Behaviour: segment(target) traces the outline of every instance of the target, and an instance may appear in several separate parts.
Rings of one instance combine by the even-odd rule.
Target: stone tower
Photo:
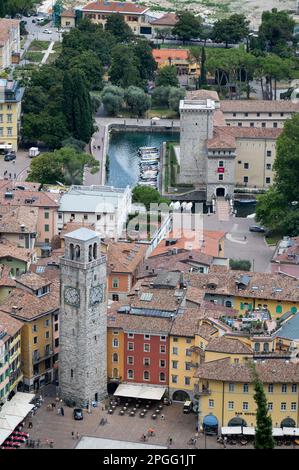
[[[100,239],[97,233],[83,227],[65,235],[65,253],[61,260],[61,288],[60,297],[61,301],[60,328],[59,382],[61,397],[67,401],[75,402],[77,406],[90,406],[91,402],[101,400],[107,393],[107,377],[106,346],[107,324],[106,267],[106,257],[101,255],[101,246]]]
[[[185,99],[180,102],[180,169],[179,182],[183,184],[194,184],[196,188],[201,188],[206,186],[207,180],[207,157],[206,140],[213,137],[213,117],[215,109],[215,103],[212,99],[198,100],[191,100]]]

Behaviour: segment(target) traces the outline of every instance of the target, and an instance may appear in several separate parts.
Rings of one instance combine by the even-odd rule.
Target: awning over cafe
[[[11,400],[4,403],[0,411],[0,445],[9,437],[9,435],[13,432],[20,422],[22,422],[28,414],[34,407],[34,405],[29,403],[31,402],[35,395],[30,393],[17,392],[12,398]]]
[[[145,385],[141,384],[142,385],[134,384],[120,384],[114,393],[114,396],[123,397],[127,397],[139,399],[157,400],[161,400],[167,388],[157,386],[157,387]]]
[[[254,427],[244,426],[243,429],[243,435],[255,435],[255,429]]]
[[[230,426],[228,427],[222,427],[221,430],[221,434],[224,435],[233,435],[242,434],[242,430],[241,426]]]
[[[275,437],[283,436],[284,435],[283,433],[283,429],[281,428],[272,428],[272,435]]]
[[[288,436],[299,436],[299,428],[288,427],[284,427],[282,428],[283,434],[283,435]]]

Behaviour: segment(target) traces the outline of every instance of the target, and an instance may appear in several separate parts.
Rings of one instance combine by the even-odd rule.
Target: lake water
[[[179,141],[179,133],[173,132],[131,132],[127,131],[115,132],[112,131],[110,135],[108,154],[109,156],[109,172],[107,176],[106,184],[116,187],[136,186],[139,176],[139,158],[137,153],[140,146],[160,147],[163,142],[168,141]]]

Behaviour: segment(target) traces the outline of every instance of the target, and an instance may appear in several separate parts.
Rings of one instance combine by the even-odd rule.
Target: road
[[[268,246],[264,238],[263,234],[259,233],[249,232],[249,226],[254,224],[254,219],[240,218],[231,216],[228,221],[219,220],[216,215],[204,215],[204,230],[218,230],[227,232],[224,247],[224,255],[229,258],[250,260],[252,264],[252,270],[259,272],[270,272],[270,261],[274,252],[274,248]],[[243,240],[245,236],[247,240]]]
[[[11,179],[15,179],[19,181],[23,181],[26,179],[31,160],[28,155],[28,151],[18,151],[16,160],[7,162],[4,161],[4,156],[0,154],[0,179],[9,178],[11,175]]]

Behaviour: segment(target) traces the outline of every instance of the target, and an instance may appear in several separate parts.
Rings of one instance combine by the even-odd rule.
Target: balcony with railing
[[[46,350],[43,355],[33,353],[32,356],[32,360],[33,364],[35,364],[43,361],[49,358],[53,355],[53,351],[51,350]]]

